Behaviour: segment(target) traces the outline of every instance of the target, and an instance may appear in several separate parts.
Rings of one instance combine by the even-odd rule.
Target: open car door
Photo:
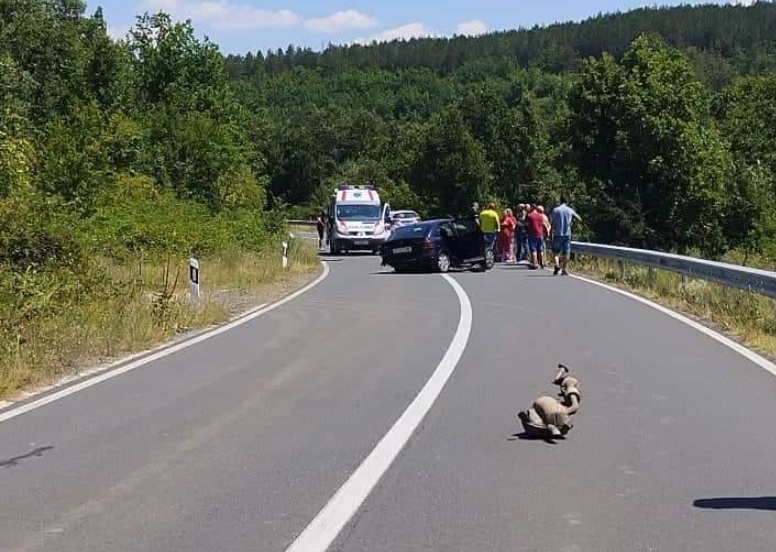
[[[459,219],[452,222],[452,226],[454,227],[456,236],[452,242],[451,247],[455,256],[462,262],[469,262],[483,260],[483,251],[481,245],[482,233],[477,222],[473,219]]]
[[[390,218],[391,212],[390,204],[386,203],[383,206],[381,214],[381,221],[384,225],[386,230],[390,232],[392,228],[392,222]]]

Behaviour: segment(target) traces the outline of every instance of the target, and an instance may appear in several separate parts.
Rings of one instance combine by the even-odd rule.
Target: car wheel
[[[449,255],[445,252],[440,252],[437,258],[436,263],[438,271],[442,273],[447,273],[451,266],[451,260]]]
[[[480,263],[480,268],[484,271],[490,270],[494,267],[495,263],[495,254],[493,250],[488,247],[485,251],[485,260]]]
[[[495,262],[495,257],[494,252],[492,249],[488,249],[490,250],[486,251],[485,258],[486,258],[485,265],[487,270],[491,270],[494,266]]]

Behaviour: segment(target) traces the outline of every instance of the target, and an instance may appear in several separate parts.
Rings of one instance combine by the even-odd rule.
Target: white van
[[[331,253],[336,255],[345,252],[362,250],[377,253],[390,234],[386,226],[386,220],[390,212],[390,208],[388,204],[383,205],[379,195],[374,186],[353,186],[344,184],[338,187],[331,201],[328,214],[329,222],[329,244]]]

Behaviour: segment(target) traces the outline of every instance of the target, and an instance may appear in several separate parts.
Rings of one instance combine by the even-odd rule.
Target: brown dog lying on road
[[[578,388],[579,382],[576,378],[572,377],[569,368],[562,364],[558,364],[558,371],[553,383],[560,386],[560,396],[564,402],[548,396],[543,396],[536,399],[530,409],[518,413],[518,417],[521,421],[527,435],[532,437],[551,438],[564,436],[574,427],[571,417],[578,412],[581,400],[581,394]]]

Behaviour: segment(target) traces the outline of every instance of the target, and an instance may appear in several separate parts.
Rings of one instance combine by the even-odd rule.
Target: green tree
[[[458,109],[450,108],[435,116],[428,128],[426,139],[412,172],[412,182],[432,214],[464,214],[473,201],[482,201],[489,192],[491,179],[485,153],[482,147],[468,130]]]
[[[697,82],[686,58],[654,37],[641,37],[635,41],[619,65],[609,56],[586,63],[582,75],[571,96],[570,134],[577,167],[589,184],[598,204],[595,221],[598,235],[612,241],[622,241],[656,247],[685,249],[696,245],[708,252],[718,252],[723,246],[723,217],[731,166],[729,156],[717,131],[710,123],[707,101],[701,85]]]

